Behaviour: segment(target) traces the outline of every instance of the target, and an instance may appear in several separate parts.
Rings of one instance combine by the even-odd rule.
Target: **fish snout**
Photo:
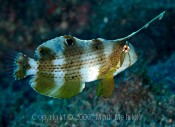
[[[138,56],[136,52],[135,53],[135,49],[132,44],[129,43],[130,50],[129,53],[130,57],[131,65],[135,63],[138,59]]]

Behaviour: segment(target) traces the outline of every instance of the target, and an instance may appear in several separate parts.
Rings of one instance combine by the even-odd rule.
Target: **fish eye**
[[[69,46],[73,45],[74,41],[73,43],[73,39],[69,38],[67,38],[66,41],[66,45]]]
[[[124,45],[123,47],[123,51],[126,53],[130,51],[130,47],[128,45]]]

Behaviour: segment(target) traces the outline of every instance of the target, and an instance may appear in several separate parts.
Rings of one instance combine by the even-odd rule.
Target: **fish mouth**
[[[130,65],[133,65],[138,59],[138,55],[136,53],[134,56],[130,56],[132,55],[128,53],[128,54],[130,58]]]
[[[129,43],[129,47],[131,48],[130,52],[127,53],[129,57],[129,60],[130,66],[134,64],[138,59],[138,55],[137,55],[133,46]]]
[[[133,57],[133,54],[127,53],[126,52],[124,61],[120,68],[120,71],[118,73],[121,71],[122,71],[128,68],[134,64],[136,62],[138,58],[136,54],[135,53]]]

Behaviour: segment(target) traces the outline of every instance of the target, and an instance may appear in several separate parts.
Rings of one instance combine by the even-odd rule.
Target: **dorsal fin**
[[[161,20],[163,17],[165,13],[165,11],[163,11],[163,12],[159,14],[159,15],[155,17],[150,21],[146,23],[146,24],[136,31],[132,33],[125,37],[118,39],[114,40],[117,41],[125,41],[132,37],[138,33],[142,30],[147,28],[151,23],[158,19]]]
[[[45,42],[39,46],[38,47],[35,52],[35,56],[39,59],[40,58],[49,58],[54,56],[60,53],[62,53],[62,52],[64,49],[63,43],[61,42],[64,42],[64,37],[62,36],[58,37],[57,37],[53,39],[49,40]]]

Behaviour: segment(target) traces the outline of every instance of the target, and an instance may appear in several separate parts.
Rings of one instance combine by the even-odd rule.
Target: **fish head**
[[[132,65],[136,62],[138,58],[137,54],[133,45],[127,41],[120,41],[122,42],[118,42],[118,43],[115,48],[116,48],[116,51],[120,52],[118,53],[117,53],[119,57],[117,58],[119,58],[118,63],[118,68],[114,74],[116,75],[117,74],[126,69]]]

